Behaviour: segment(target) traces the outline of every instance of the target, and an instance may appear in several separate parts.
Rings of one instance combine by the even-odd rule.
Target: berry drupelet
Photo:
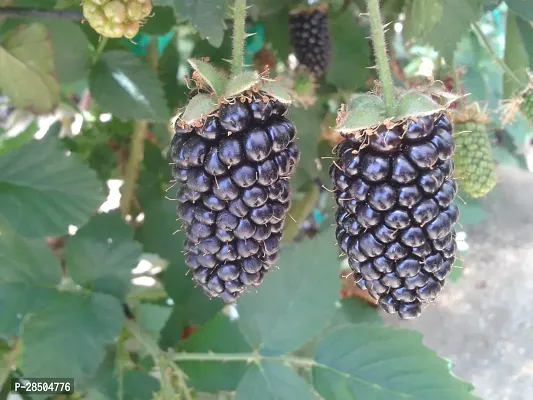
[[[418,317],[424,304],[434,301],[441,289],[454,264],[456,247],[454,225],[459,216],[459,209],[453,202],[457,189],[456,181],[452,177],[454,170],[453,155],[455,148],[452,132],[452,125],[445,112],[432,115],[408,119],[404,122],[393,127],[382,125],[370,134],[343,134],[344,139],[335,149],[338,159],[331,167],[330,173],[335,186],[338,209],[336,216],[337,227],[336,238],[343,253],[347,255],[355,281],[359,287],[368,291],[385,311],[398,314],[405,319]]]
[[[289,20],[291,40],[295,55],[299,63],[305,67],[318,78],[322,77],[327,71],[331,57],[332,49],[328,21],[328,14],[326,6],[320,6],[315,8],[295,11],[291,12],[289,16]]]
[[[259,286],[265,275],[278,260],[282,231],[290,205],[289,179],[299,159],[299,151],[295,141],[295,127],[285,116],[286,106],[264,93],[254,94],[245,103],[237,99],[229,104],[224,104],[194,128],[177,123],[175,127],[176,132],[172,142],[173,176],[181,185],[177,193],[178,202],[177,213],[179,218],[187,228],[185,246],[185,261],[193,273],[193,278],[210,297],[219,297],[227,303],[234,302],[247,286]]]

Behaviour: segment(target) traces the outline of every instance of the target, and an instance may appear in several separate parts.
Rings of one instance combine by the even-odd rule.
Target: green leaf
[[[80,79],[86,78],[89,72],[89,55],[90,57],[89,44],[87,38],[78,24],[68,21],[57,20],[52,22],[46,22],[45,24],[50,34],[53,48],[54,62],[56,69],[58,78],[61,83],[72,83]]]
[[[46,26],[39,24],[22,25],[10,31],[0,45],[0,90],[11,99],[12,103],[17,107],[27,109],[37,114],[44,114],[52,112],[59,105],[59,86],[55,74],[53,52]]]
[[[441,359],[431,350],[423,346],[421,335],[414,332],[367,324],[361,324],[339,329],[331,333],[320,342],[316,349],[316,361],[318,365],[313,368],[313,380],[315,388],[323,398],[362,399],[389,400],[395,399],[446,400],[452,399],[459,400],[475,399],[463,382],[455,378],[449,373],[447,361]]]
[[[205,324],[179,348],[180,350],[188,352],[243,353],[248,353],[251,349],[244,339],[242,333],[240,332],[236,321],[230,321],[228,317],[222,314],[218,314],[217,316]],[[221,391],[234,391],[248,367],[245,362],[232,362],[231,365],[217,361],[192,361],[179,363],[189,378],[190,384],[199,391],[207,392],[211,393]]]
[[[181,118],[185,123],[189,124],[193,124],[201,120],[210,114],[217,109],[217,105],[213,98],[206,94],[198,94],[192,98],[188,104]]]
[[[511,77],[504,73],[503,78],[504,91],[503,95],[505,99],[507,99],[513,96],[525,87],[528,81],[526,68],[529,66],[529,60],[517,23],[517,17],[512,13],[508,13],[506,27],[504,60],[508,67],[523,84],[518,83]]]
[[[142,33],[152,35],[164,35],[168,33],[176,24],[176,19],[174,15],[173,11],[171,7],[155,6],[157,7],[153,7],[152,14],[146,21],[146,22],[142,27],[140,31]]]
[[[240,327],[249,343],[256,349],[269,354],[278,354],[296,350],[318,332],[323,326],[325,321],[334,310],[340,287],[338,276],[338,252],[334,242],[333,232],[329,230],[311,240],[287,247],[282,249],[279,270],[275,269],[268,275],[257,293],[248,293],[243,296],[238,305]]]
[[[533,6],[529,0],[505,0],[506,3],[511,11],[512,11],[517,15],[523,18],[533,22]]]
[[[236,400],[246,400],[250,399],[259,400],[306,400],[316,398],[310,385],[286,366],[277,362],[269,361],[263,361],[257,365],[251,365],[246,372],[242,380],[237,387]]]
[[[205,0],[201,1],[189,0],[172,0],[176,14],[185,17],[199,33],[203,39],[207,39],[212,46],[217,47],[221,46],[224,35],[224,31],[226,27],[224,20],[228,5],[228,0]]]
[[[485,0],[473,0],[466,2],[462,0],[442,0],[438,1],[434,0],[416,0],[411,3],[407,11],[405,24],[407,33],[407,38],[420,45],[425,44],[431,45],[440,55],[448,61],[453,60],[453,54],[461,38],[468,32],[471,23],[477,21],[481,15],[482,8],[481,7]]]
[[[386,117],[386,110],[384,101],[381,97],[374,95],[358,95],[353,97],[346,110],[346,114],[339,122],[336,129],[338,132],[345,133],[354,132],[363,129],[378,125],[383,122]]]
[[[154,393],[160,391],[160,385],[158,380],[149,374],[134,370],[130,370],[124,372],[123,383],[123,398],[130,400],[151,400]],[[117,400],[119,388],[118,378],[113,370],[113,366],[109,366],[106,370],[99,374],[94,386],[89,389],[87,395],[87,400]]]
[[[516,19],[518,30],[519,30],[521,39],[525,49],[528,55],[529,61],[529,68],[533,67],[533,22],[527,21],[519,16],[517,16]]]
[[[260,82],[260,78],[259,74],[255,71],[244,71],[237,75],[232,77],[230,81],[229,81],[225,90],[224,95],[227,98],[239,95],[243,92],[249,90]]]
[[[365,33],[356,19],[354,13],[349,12],[345,12],[331,22],[331,32],[333,47],[332,57],[326,78],[327,82],[331,83],[339,88],[351,89],[366,88],[366,80],[370,74],[367,68],[370,64],[370,50],[368,41],[365,37]]]
[[[460,213],[460,217],[459,222],[464,226],[475,225],[479,224],[485,220],[488,216],[487,212],[484,207],[484,200],[480,199],[475,199],[460,191],[459,195],[464,201],[458,200],[454,203],[459,207]],[[491,193],[489,196],[493,195]]]
[[[276,13],[274,13],[262,18],[260,21],[265,27],[265,40],[272,44],[273,49],[277,55],[277,59],[284,60],[288,58],[290,50],[290,41],[288,40],[289,24],[289,17],[288,19],[289,12],[288,8],[281,4],[283,7]],[[266,8],[270,11],[275,6],[271,1]],[[278,5],[283,2],[276,2],[276,5]]]
[[[132,270],[137,266],[141,256],[141,245],[133,240],[133,229],[122,220],[120,213],[115,212],[110,214],[101,214],[92,219],[89,223],[78,231],[67,243],[65,258],[71,276],[76,283],[90,290],[108,294],[121,300],[125,298],[131,287]]]
[[[192,68],[198,72],[200,76],[204,79],[218,96],[222,95],[226,89],[226,85],[228,84],[227,78],[224,76],[222,72],[217,69],[211,64],[207,62],[201,60],[195,59],[189,59],[188,61]]]
[[[169,109],[174,110],[179,106],[181,106],[186,103],[187,95],[189,91],[182,83],[178,81],[177,76],[178,68],[181,61],[175,42],[176,42],[175,37],[166,48],[159,60],[158,67],[159,68],[158,72],[159,78],[163,84],[163,88]]]
[[[97,179],[96,174],[78,160],[75,155],[67,156],[56,138],[46,138],[42,140],[35,140],[0,156],[0,215],[19,233],[28,237],[41,237],[66,233],[69,224],[78,226],[84,224],[105,199],[101,184]]]
[[[55,300],[45,309],[29,317],[23,326],[23,344],[21,368],[26,376],[55,378],[64,377],[74,378],[76,382],[86,380],[94,374],[105,355],[105,345],[112,344],[115,340],[120,331],[123,318],[121,303],[114,298],[104,294],[96,293],[89,295],[84,295],[77,293],[58,293]]]
[[[11,368],[10,361],[11,353],[10,355],[11,350],[7,343],[0,341],[0,387],[4,387],[4,384],[7,380],[11,373]]]
[[[370,306],[367,302],[357,298],[345,298],[340,301],[336,311],[330,321],[330,325],[336,327],[347,324],[359,324],[363,323],[372,324],[382,324],[383,322],[375,307]]]
[[[29,240],[23,239],[8,227],[0,225],[0,308],[2,312],[2,318],[0,318],[0,337],[10,337],[19,335],[19,329],[22,321],[26,315],[48,305],[55,295],[55,287],[61,279],[61,267],[57,258],[43,241]]]
[[[310,190],[304,195],[302,199],[292,203],[289,213],[292,218],[287,219],[282,238],[283,242],[290,243],[297,235],[303,222],[311,213],[315,207],[320,194],[319,187],[314,182],[310,182]]]
[[[92,96],[102,108],[123,120],[132,119],[143,119],[155,121],[169,120],[170,116],[161,83],[154,72],[139,58],[128,52],[119,50],[115,50],[104,53],[93,67],[89,77],[89,84]]]
[[[157,340],[159,339],[159,335],[169,318],[172,311],[171,307],[156,304],[144,303],[139,306],[137,313],[137,320],[141,328],[152,335]]]

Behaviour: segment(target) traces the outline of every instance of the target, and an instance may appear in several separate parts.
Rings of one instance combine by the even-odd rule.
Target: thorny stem
[[[43,19],[56,19],[80,21],[84,18],[81,12],[73,10],[54,10],[40,9],[21,7],[0,7],[0,17],[3,17],[19,19],[30,19],[34,18]]]
[[[379,0],[367,0],[367,10],[369,14],[371,30],[371,36],[375,54],[377,71],[382,87],[385,104],[388,117],[394,116],[395,108],[395,98],[393,81],[387,53],[387,49],[380,8],[380,4]]]
[[[246,35],[245,29],[246,11],[246,0],[235,0],[233,12],[233,44],[231,66],[231,75],[236,76],[242,72],[244,65],[244,50]]]
[[[191,391],[187,384],[185,375],[175,362],[171,359],[160,349],[158,345],[152,337],[142,331],[138,325],[133,321],[127,319],[125,323],[128,330],[151,356],[160,369],[161,379],[161,386],[166,398],[171,399],[175,398],[174,394],[172,378],[173,374],[177,378],[179,386],[180,392],[183,396],[183,400],[192,400]],[[169,368],[172,374],[169,374]]]
[[[478,37],[482,42],[484,46],[493,60],[499,65],[506,74],[510,77],[519,85],[523,87],[525,85],[508,66],[503,59],[498,56],[492,47],[488,39],[482,30],[480,26],[476,23],[472,23],[472,27]]]
[[[143,120],[139,120],[134,123],[133,133],[130,146],[129,157],[126,166],[123,187],[122,185],[120,206],[124,219],[131,214],[132,205],[135,198],[135,194],[139,170],[139,166],[143,159],[144,153],[144,144],[148,129],[148,121]],[[148,46],[148,50],[147,59],[150,66],[153,70],[157,71],[158,65],[158,55],[157,40],[152,40]]]

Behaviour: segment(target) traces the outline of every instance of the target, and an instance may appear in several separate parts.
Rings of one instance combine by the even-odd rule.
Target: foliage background
[[[303,158],[292,184],[296,193],[292,214],[297,222],[288,223],[279,269],[254,293],[245,294],[235,309],[207,299],[187,278],[173,202],[166,199],[170,178],[168,148],[171,136],[168,119],[187,102],[187,57],[207,57],[224,68],[230,53],[228,0],[158,0],[152,17],[133,41],[113,39],[103,45],[95,31],[81,21],[79,2],[67,0],[0,0],[0,142],[0,398],[8,398],[10,377],[75,377],[78,399],[151,399],[156,392],[163,398],[322,399],[471,399],[473,387],[450,374],[450,364],[422,345],[420,334],[384,326],[379,312],[358,298],[340,296],[342,267],[331,231],[333,198],[317,184],[317,178],[326,184],[332,145],[322,135],[341,104],[353,93],[369,90],[373,79],[373,64],[363,1],[330,1],[330,25],[333,41],[333,57],[328,74],[318,85],[316,103],[309,108],[293,107],[289,115],[297,126]],[[497,107],[519,89],[493,59],[501,56],[514,73],[524,77],[533,60],[533,4],[528,0],[388,0],[383,2],[386,21],[396,21],[388,33],[399,87],[415,76],[436,74],[442,59],[450,69],[467,68],[461,80],[468,102],[480,101],[490,112],[496,162],[527,169],[527,151],[533,128],[520,115],[512,125],[501,127]],[[297,2],[252,0],[248,30],[258,34],[248,39],[247,62],[259,65],[265,55],[276,58],[274,74],[287,74],[290,49],[287,12]],[[118,209],[119,186],[131,170],[132,137],[141,137],[142,153],[133,209],[125,217]],[[459,201],[462,226],[479,223],[484,219],[483,202],[464,197],[465,204]],[[470,26],[477,21],[491,48]]]

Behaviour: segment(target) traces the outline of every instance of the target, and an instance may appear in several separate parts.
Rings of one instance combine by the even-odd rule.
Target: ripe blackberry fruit
[[[247,286],[259,286],[272,266],[278,261],[282,228],[290,206],[290,187],[288,181],[299,159],[299,150],[295,143],[295,126],[284,116],[287,109],[285,105],[271,97],[266,92],[250,93],[220,107],[196,126],[187,126],[178,121],[175,127],[175,135],[172,141],[173,175],[176,181],[181,183],[177,196],[178,202],[177,215],[186,227],[185,261],[193,273],[193,278],[210,297],[219,297],[226,302],[234,302]]]
[[[453,202],[457,189],[456,181],[452,177],[454,170],[453,155],[455,146],[452,134],[452,125],[446,113],[438,112],[432,115],[407,119],[402,123],[387,127],[383,123],[372,132],[342,133],[344,139],[335,149],[338,160],[331,166],[330,173],[336,190],[335,194],[338,207],[336,215],[337,228],[336,235],[340,248],[348,257],[349,264],[354,273],[354,280],[361,289],[366,289],[385,311],[398,314],[405,319],[417,317],[421,313],[423,305],[434,301],[445,282],[455,261],[455,233],[453,226],[459,216],[459,210]]]
[[[473,121],[454,125],[456,133],[455,140],[457,149],[453,157],[458,175],[461,179],[458,184],[467,194],[475,198],[482,197],[488,194],[495,186],[497,182],[497,178],[495,164],[492,158],[492,153],[490,139],[484,124]]]
[[[83,0],[83,14],[93,29],[104,37],[115,38],[125,37],[131,39],[136,36],[142,23],[150,14],[152,10],[151,0]]]
[[[291,12],[289,16],[290,35],[293,48],[296,57],[299,63],[305,67],[318,78],[322,77],[327,71],[331,56],[332,50],[328,22],[328,10],[327,5],[323,5],[309,9],[298,9]]]

